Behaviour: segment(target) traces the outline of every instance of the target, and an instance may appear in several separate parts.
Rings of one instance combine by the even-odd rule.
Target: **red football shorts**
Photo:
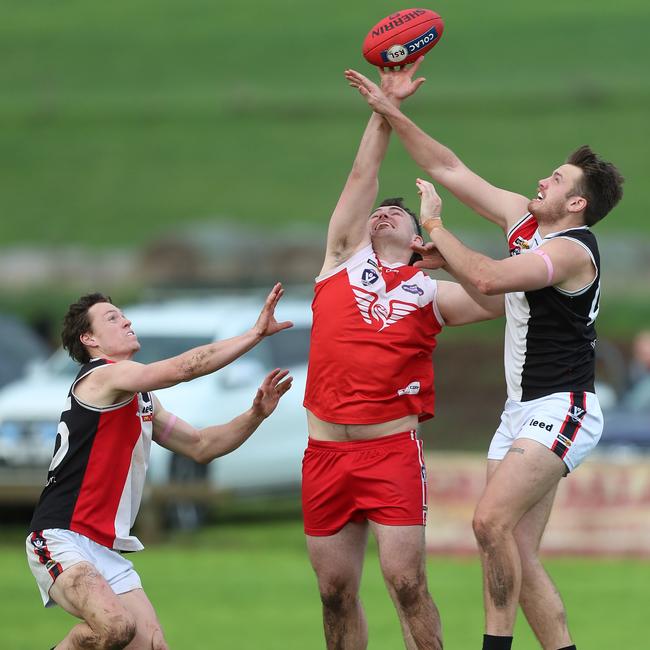
[[[359,522],[367,520],[386,525],[425,525],[427,512],[426,473],[423,455],[422,441],[418,439],[414,430],[372,439],[346,442],[333,442],[310,439],[303,460],[302,502],[305,534],[313,536],[328,536],[337,533],[350,521]]]

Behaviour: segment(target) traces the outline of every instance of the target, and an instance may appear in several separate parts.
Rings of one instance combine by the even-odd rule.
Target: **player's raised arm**
[[[160,445],[177,453],[187,456],[200,463],[207,463],[218,457],[225,455],[233,451],[246,441],[265,419],[273,413],[283,395],[291,388],[293,378],[289,374],[288,370],[275,369],[266,376],[259,388],[249,409],[224,424],[210,426],[198,429],[164,409],[158,399],[154,395],[154,420],[153,439]]]
[[[275,308],[283,293],[282,285],[277,283],[267,297],[257,321],[249,330],[238,336],[194,348],[174,357],[149,364],[142,364],[126,359],[104,366],[89,375],[79,383],[76,389],[76,395],[86,403],[101,406],[114,403],[134,393],[151,391],[168,387],[214,372],[227,365],[254,347],[264,338],[292,326],[291,321],[278,322],[275,317]],[[93,333],[83,334],[82,342],[91,349],[97,344],[101,347],[101,341],[95,341]],[[118,323],[117,327],[130,328],[130,323],[122,314],[123,323]]]
[[[500,260],[493,259],[466,246],[442,226],[442,220],[428,222],[428,228],[432,243],[424,247],[413,246],[414,250],[421,253],[424,259],[415,265],[431,269],[426,256],[433,253],[432,261],[435,265],[439,255],[445,258],[444,268],[464,285],[474,289],[487,297],[511,292],[534,291],[552,285],[566,291],[576,291],[592,282],[596,273],[593,261],[584,247],[568,239],[555,239],[527,254],[514,256]]]
[[[390,102],[381,88],[359,72],[347,69],[345,75],[350,85],[358,90],[373,110],[385,116],[415,162],[436,182],[447,188],[460,200],[478,213],[497,224],[506,231],[527,211],[528,200],[526,197],[494,186],[468,168],[451,150],[427,134],[400,111],[399,107]]]
[[[378,189],[378,174],[387,150],[391,130],[390,126],[382,116],[373,113],[362,138],[351,170],[329,223],[325,260],[321,274],[341,264],[360,248],[369,243],[368,218],[376,200]],[[404,99],[414,93],[423,82],[423,78],[413,79],[421,63],[421,59],[409,67],[398,70],[380,71],[382,87],[386,94],[387,100],[398,105]]]

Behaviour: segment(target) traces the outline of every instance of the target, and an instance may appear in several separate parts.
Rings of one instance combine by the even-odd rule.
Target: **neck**
[[[97,351],[97,353],[92,355],[90,360],[99,359],[103,358],[111,361],[116,362],[124,360],[129,360],[133,357],[133,353],[119,353],[111,354],[101,351]]]
[[[386,243],[382,245],[375,245],[373,242],[373,249],[379,260],[385,263],[392,264],[399,263],[404,264],[408,264],[412,254],[412,250],[405,251],[403,247],[394,246]]]
[[[543,237],[551,233],[567,230],[569,229],[583,227],[585,224],[583,220],[575,215],[569,214],[557,219],[547,221],[543,219],[540,221],[536,215],[534,215],[538,221],[539,232]]]

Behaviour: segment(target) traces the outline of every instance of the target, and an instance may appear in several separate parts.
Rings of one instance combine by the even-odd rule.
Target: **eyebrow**
[[[554,176],[558,176],[561,179],[563,179],[563,175],[557,170],[555,170],[552,175]]]

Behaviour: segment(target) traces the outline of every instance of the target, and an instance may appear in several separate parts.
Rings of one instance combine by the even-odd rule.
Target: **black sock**
[[[561,650],[577,650],[575,644],[568,646],[558,649]]]
[[[512,636],[496,636],[484,634],[483,639],[483,650],[511,650],[513,638]]]

